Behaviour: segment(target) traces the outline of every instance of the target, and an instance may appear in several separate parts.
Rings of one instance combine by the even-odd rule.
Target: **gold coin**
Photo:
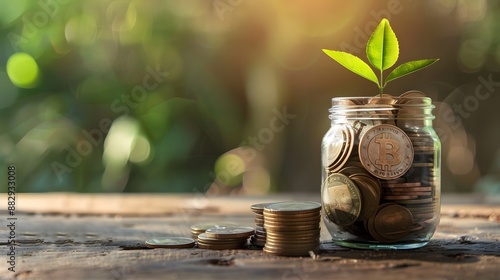
[[[265,220],[269,213],[276,213],[280,215],[295,215],[298,213],[318,213],[321,208],[321,204],[316,202],[306,201],[293,201],[291,202],[285,202],[277,203],[269,205],[264,208],[264,214]]]
[[[272,237],[266,238],[266,241],[268,238],[268,240],[277,244],[287,243],[287,244],[292,242],[295,243],[308,243],[317,240],[319,241],[320,235],[318,234],[314,234],[316,235],[295,236],[291,236],[285,235],[286,236]]]
[[[340,133],[343,137],[343,141],[341,141],[342,145],[340,155],[335,158],[335,160],[328,165],[328,170],[331,172],[336,172],[343,167],[346,162],[349,158],[354,146],[355,137],[354,134],[354,129],[350,125],[346,124],[341,127],[343,128]],[[327,132],[327,136],[325,138],[326,143],[330,143],[334,141],[339,141],[337,140],[329,140]]]
[[[292,223],[290,224],[297,223],[319,223],[321,220],[321,216],[317,214],[317,215],[309,217],[299,218],[294,217],[292,220],[292,218],[288,218],[281,216],[268,216],[265,221],[265,222],[276,223]],[[290,216],[292,215],[287,215]]]
[[[264,220],[264,216],[263,213],[261,214],[255,214],[254,218],[256,219],[263,220]]]
[[[373,175],[381,179],[392,179],[400,177],[410,168],[414,157],[413,147],[410,140],[403,130],[395,126],[386,124],[382,124],[374,127],[368,130],[360,141],[359,152],[361,162],[365,168]]]
[[[383,94],[381,95],[377,95],[369,99],[368,104],[381,104],[390,105],[395,103],[396,101],[396,99],[391,95],[387,94]]]
[[[261,214],[261,216],[265,207],[272,204],[278,203],[280,202],[269,202],[267,203],[261,203],[252,205],[251,208],[252,211],[257,214]]]
[[[400,99],[404,101],[405,98],[422,97],[426,97],[426,96],[423,92],[416,90],[411,90],[404,93],[399,96],[398,101],[397,103],[401,103]]]
[[[414,219],[417,221],[423,221],[434,218],[435,217],[435,213],[433,212],[429,213],[417,213],[413,214]]]
[[[317,210],[317,211],[309,213],[302,213],[298,212],[295,214],[291,215],[278,213],[278,212],[275,213],[267,212],[264,221],[268,220],[273,221],[290,221],[301,220],[299,221],[306,220],[314,220],[320,218],[320,210]]]
[[[372,186],[369,181],[362,180],[366,176],[351,176],[350,179],[355,182],[360,192],[361,202],[361,208],[360,213],[357,219],[358,221],[362,221],[368,218],[374,214],[378,207],[380,202],[380,197],[381,193],[376,191],[376,186]]]
[[[248,238],[249,237],[230,238],[215,238],[208,235],[206,234],[208,233],[203,233],[199,235],[198,236],[198,241],[200,242],[204,242],[223,243],[228,243],[235,242],[235,243],[247,240]]]
[[[385,200],[406,200],[417,199],[418,197],[417,195],[413,196],[407,195],[385,195],[381,197]]]
[[[344,175],[336,173],[331,175],[327,178],[325,183],[326,185],[322,192],[322,202],[325,213],[331,221],[338,225],[345,226],[354,223],[360,215],[361,205],[360,191],[353,181]]]
[[[270,231],[280,232],[284,232],[308,230],[319,228],[319,223],[314,224],[294,225],[274,224],[265,223],[265,227],[268,233]]]
[[[237,249],[241,249],[246,247],[246,244],[238,244],[220,245],[211,245],[200,243],[198,243],[198,248],[202,249],[217,250],[228,250]]]
[[[397,203],[406,205],[407,204],[425,204],[433,202],[433,198],[420,198],[422,199],[418,199],[402,200],[393,201]]]
[[[262,219],[254,219],[255,224],[258,226],[263,226],[264,222],[264,220]]]
[[[431,196],[432,194],[432,192],[424,192],[406,191],[396,192],[392,191],[386,193],[386,196],[405,196],[418,197]]]
[[[283,245],[271,245],[268,240],[267,242],[266,240],[265,248],[269,251],[273,251],[292,252],[296,252],[314,250],[318,248],[319,246],[319,242],[300,245],[302,244],[296,245],[291,244]]]
[[[250,240],[251,244],[252,244],[259,247],[264,247],[266,242],[266,240],[253,239],[253,238]]]
[[[328,167],[332,165],[333,163],[337,161],[342,154],[344,148],[344,144],[347,139],[345,139],[347,135],[343,131],[343,126],[332,126],[325,136],[324,144],[322,145],[325,149],[322,154],[326,156],[323,157],[323,166]]]
[[[220,221],[218,222],[211,222],[196,224],[191,226],[191,231],[194,232],[204,233],[207,229],[212,228],[216,228],[230,226],[237,226],[238,224],[233,222],[225,221]]]
[[[285,248],[276,248],[272,247],[264,246],[263,251],[266,253],[273,255],[279,256],[296,257],[305,256],[309,256],[309,251],[317,251],[319,248],[319,246],[315,246],[300,248],[289,249]]]
[[[194,247],[196,241],[190,238],[182,237],[167,237],[165,238],[151,239],[146,241],[145,243],[146,247],[151,248],[190,248]]]
[[[409,187],[407,188],[414,187],[419,187],[421,186],[421,182],[413,182],[409,183],[382,183],[383,188],[384,187],[393,188],[404,188]]]
[[[267,240],[265,246],[269,249],[276,249],[297,250],[308,250],[313,249],[319,246],[320,243],[319,240],[315,240],[310,242],[304,243],[291,242],[289,241],[286,243],[277,243]]]
[[[359,141],[368,130],[373,127],[382,124],[382,122],[383,121],[370,119],[372,117],[370,113],[366,112],[367,116],[366,115],[366,119],[360,120],[355,120],[352,124],[352,125],[354,132],[354,141],[355,145],[359,145]],[[353,154],[355,152],[357,155],[358,151],[353,150]],[[358,157],[355,158],[358,159]],[[363,167],[362,164],[361,167]],[[350,160],[353,158],[349,159]]]
[[[414,221],[412,213],[407,209],[401,205],[393,204],[387,204],[378,211],[375,217],[374,223],[376,232],[383,237],[387,239],[396,240],[402,237],[408,233],[411,229],[413,225]]]
[[[286,236],[292,238],[296,237],[311,236],[315,236],[320,234],[320,228],[314,228],[316,229],[303,230],[299,230],[293,231],[283,232],[272,230],[266,232],[266,236],[270,238],[275,238],[273,237],[279,238],[283,236]]]
[[[230,239],[243,238],[247,238],[254,234],[254,228],[248,227],[222,227],[220,228],[211,228],[206,230],[205,235],[210,238]]]
[[[337,172],[347,176],[350,176],[354,174],[364,174],[364,173],[368,174],[368,171],[365,169],[361,167],[355,166],[347,166],[342,168],[339,172]]]
[[[434,165],[434,163],[413,163],[412,166],[415,167],[433,167]]]

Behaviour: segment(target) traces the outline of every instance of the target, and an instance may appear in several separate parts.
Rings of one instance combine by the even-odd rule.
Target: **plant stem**
[[[380,91],[380,97],[382,97],[384,85],[383,84],[383,70],[380,70],[380,87],[379,85]]]

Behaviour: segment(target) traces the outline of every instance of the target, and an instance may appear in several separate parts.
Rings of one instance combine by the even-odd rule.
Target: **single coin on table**
[[[147,240],[145,243],[147,248],[190,248],[194,247],[196,241],[190,238],[182,237],[166,237],[164,238],[160,238]]]

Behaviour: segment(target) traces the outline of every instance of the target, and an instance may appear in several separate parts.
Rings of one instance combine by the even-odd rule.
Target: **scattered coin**
[[[228,221],[213,221],[215,222],[210,222],[195,224],[191,226],[191,234],[194,239],[197,239],[198,235],[205,232],[207,229],[212,228],[221,228],[229,226],[237,226],[237,223],[232,222]]]
[[[231,227],[227,227],[213,228],[207,229],[205,233],[207,237],[216,238],[220,238],[224,239],[229,238],[247,238],[254,234],[254,228],[248,227],[239,227],[233,226]]]
[[[146,241],[145,243],[146,247],[151,248],[190,248],[194,247],[196,241],[190,238],[182,237],[167,237],[165,238],[151,239]]]

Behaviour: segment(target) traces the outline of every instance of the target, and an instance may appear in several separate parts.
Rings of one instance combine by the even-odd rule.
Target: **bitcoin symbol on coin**
[[[379,158],[375,160],[375,164],[380,166],[380,169],[386,171],[390,170],[392,166],[400,165],[401,161],[400,156],[398,152],[400,148],[399,143],[395,140],[391,138],[389,133],[382,133],[380,138],[375,138],[375,143],[380,144],[379,151]]]
[[[373,127],[367,130],[360,140],[359,147],[359,153],[360,161],[364,168],[376,177],[387,180],[397,178],[406,173],[412,164],[414,156],[413,146],[410,139],[406,133],[396,126],[388,124],[382,124]]]

